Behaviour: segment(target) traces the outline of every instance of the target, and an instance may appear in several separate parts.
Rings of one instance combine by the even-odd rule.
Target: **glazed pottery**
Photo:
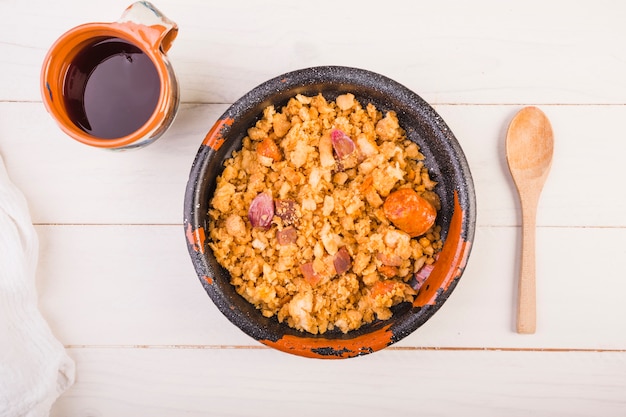
[[[184,204],[184,226],[188,250],[200,281],[211,299],[228,319],[251,337],[266,345],[288,353],[317,358],[347,358],[366,354],[385,348],[412,333],[431,317],[446,302],[462,275],[469,256],[474,235],[476,211],[474,186],[468,164],[459,143],[447,125],[431,106],[411,90],[384,76],[365,70],[347,67],[325,66],[299,70],[278,76],[256,87],[236,102],[217,120],[204,139],[191,168]],[[414,302],[394,306],[392,318],[386,321],[374,321],[346,334],[333,330],[321,335],[313,335],[293,329],[273,318],[266,318],[251,304],[238,295],[229,281],[229,274],[217,262],[208,244],[209,217],[207,213],[216,184],[216,178],[223,169],[223,163],[235,150],[240,149],[247,130],[260,118],[265,107],[273,103],[277,109],[297,94],[310,96],[322,93],[327,100],[334,100],[338,95],[351,92],[364,105],[371,102],[382,112],[394,110],[409,139],[419,145],[432,179],[438,183],[435,189],[441,199],[441,209],[436,220],[442,229],[443,248],[430,275],[419,291]]]
[[[63,131],[75,140],[94,147],[119,150],[141,147],[150,144],[162,135],[172,123],[179,105],[179,92],[178,83],[172,67],[166,55],[178,33],[178,26],[148,2],[138,2],[129,6],[118,21],[110,23],[89,23],[73,28],[61,36],[51,47],[44,61],[41,76],[41,93],[45,107]],[[141,121],[137,129],[119,137],[104,138],[91,134],[76,123],[64,98],[68,82],[67,78],[68,70],[77,57],[96,42],[108,39],[119,39],[135,47],[149,58],[156,71],[156,86],[154,111],[150,110],[147,114],[145,123]],[[87,82],[82,80],[83,85]]]

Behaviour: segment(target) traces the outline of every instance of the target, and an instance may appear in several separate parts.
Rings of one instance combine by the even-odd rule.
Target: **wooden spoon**
[[[525,107],[515,115],[509,126],[506,139],[506,154],[509,167],[520,197],[522,213],[522,253],[521,266],[518,289],[517,333],[533,334],[536,329],[536,295],[535,272],[535,239],[536,215],[539,197],[551,166],[554,142],[551,124],[543,112],[535,107]]]

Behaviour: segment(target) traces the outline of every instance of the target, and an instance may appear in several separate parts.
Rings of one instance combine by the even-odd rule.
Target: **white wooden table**
[[[325,415],[372,416],[626,416],[626,193],[624,189],[626,144],[626,3],[620,0],[503,2],[494,0],[454,1],[244,1],[160,0],[154,4],[179,25],[180,33],[169,53],[182,87],[182,106],[173,127],[155,144],[135,152],[113,153],[80,145],[64,135],[45,111],[39,93],[39,67],[48,48],[64,31],[83,22],[116,20],[131,1],[88,2],[79,0],[33,1],[0,0],[0,151],[11,177],[27,197],[41,245],[37,280],[42,312],[77,364],[76,383],[53,405],[53,417],[132,416],[314,416]],[[188,256],[182,224],[183,195],[191,163],[206,132],[229,105],[257,84],[282,73],[305,67],[328,64],[360,67],[381,73],[409,87],[434,106],[450,126],[466,153],[475,181],[478,210],[476,238],[466,272],[444,307],[420,329],[392,347],[360,358],[332,361],[300,358],[263,347],[229,323],[203,291]],[[504,155],[504,138],[509,121],[522,106],[537,105],[549,116],[556,136],[555,160],[540,202],[537,233],[538,323],[535,335],[519,335],[514,331],[516,279],[520,261],[520,209]]]

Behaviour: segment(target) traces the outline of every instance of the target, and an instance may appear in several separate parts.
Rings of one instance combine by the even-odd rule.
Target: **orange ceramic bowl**
[[[462,275],[470,253],[475,227],[476,208],[474,187],[469,167],[461,147],[451,131],[435,110],[416,94],[393,80],[372,72],[355,68],[326,66],[304,69],[281,75],[256,87],[231,106],[216,122],[206,136],[192,165],[184,202],[184,225],[188,250],[201,283],[212,300],[228,319],[251,337],[268,346],[297,355],[320,358],[345,358],[363,355],[385,348],[412,333],[431,317],[449,298]],[[238,295],[231,284],[229,273],[218,264],[208,244],[206,236],[211,221],[208,215],[209,205],[225,160],[231,156],[233,150],[240,149],[248,128],[258,120],[266,106],[273,104],[278,108],[297,94],[312,95],[322,93],[327,100],[334,100],[339,94],[351,92],[362,103],[372,102],[382,112],[394,110],[409,139],[417,143],[425,156],[432,180],[439,182],[435,190],[440,197],[442,205],[437,217],[444,245],[431,273],[420,289],[414,303],[405,303],[394,306],[392,319],[384,321],[375,321],[345,334],[337,330],[327,332],[322,335],[313,335],[293,329],[273,318],[266,318],[251,304]]]

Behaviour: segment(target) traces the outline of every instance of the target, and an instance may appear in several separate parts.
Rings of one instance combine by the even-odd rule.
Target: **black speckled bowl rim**
[[[406,87],[380,74],[357,68],[334,66],[322,66],[298,70],[281,75],[259,85],[234,103],[216,122],[205,138],[197,153],[190,172],[184,200],[184,226],[188,249],[197,274],[205,290],[220,311],[233,323],[251,337],[267,345],[286,352],[302,356],[324,358],[344,358],[364,355],[384,348],[402,339],[417,329],[439,309],[451,294],[463,272],[470,252],[475,230],[476,206],[474,185],[466,158],[458,142],[444,121],[427,102]],[[329,101],[346,92],[352,92],[363,105],[372,102],[381,111],[394,110],[409,139],[417,143],[426,157],[425,163],[433,179],[438,182],[436,189],[443,203],[436,222],[442,227],[444,247],[432,273],[421,289],[414,304],[404,303],[394,307],[394,315],[390,320],[373,322],[346,334],[334,330],[319,336],[292,329],[273,318],[267,318],[235,292],[227,272],[217,263],[208,245],[209,218],[207,214],[210,200],[215,190],[217,176],[222,173],[224,160],[230,157],[233,150],[240,149],[247,130],[260,118],[265,107],[272,104],[279,108],[297,94],[314,95],[322,93]]]

